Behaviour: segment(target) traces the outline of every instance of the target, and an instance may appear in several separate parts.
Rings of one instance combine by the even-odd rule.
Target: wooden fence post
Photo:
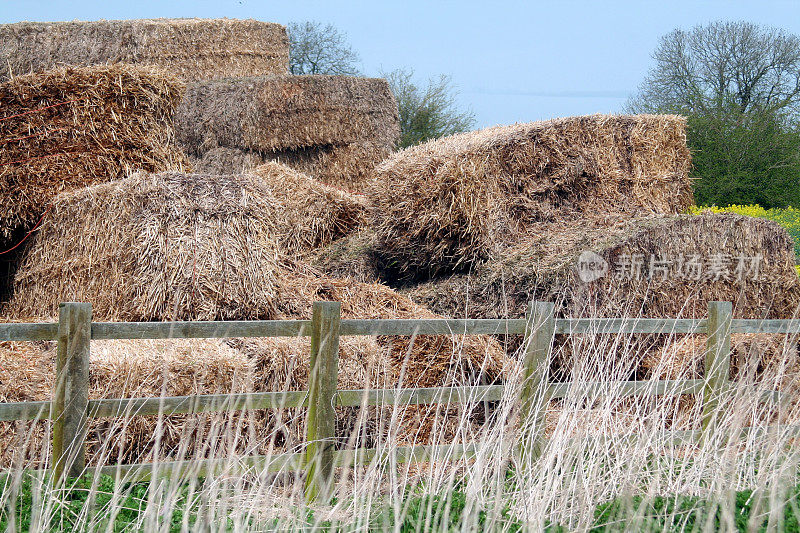
[[[520,425],[522,434],[519,444],[520,457],[532,462],[541,455],[544,445],[544,435],[546,420],[546,411],[549,402],[548,379],[551,352],[555,333],[554,304],[550,302],[531,302],[526,317],[526,329],[524,341],[524,363],[520,396]]]
[[[51,417],[53,421],[52,438],[52,454],[54,481],[60,482],[67,478],[81,475],[85,466],[85,442],[87,419],[89,365],[91,330],[91,303],[61,303],[59,309],[59,317],[56,370],[56,380],[51,410]]]
[[[333,467],[333,453],[335,445],[335,413],[333,402],[337,387],[341,304],[337,302],[313,302],[309,388],[309,398],[306,434],[306,469],[305,492],[307,501],[312,502],[318,499],[327,500],[332,485]]]
[[[708,314],[707,345],[705,355],[705,383],[703,391],[702,420],[701,425],[702,433],[707,439],[714,431],[719,415],[719,409],[720,399],[727,387],[730,368],[732,306],[731,302],[723,302],[713,301],[708,303]]]

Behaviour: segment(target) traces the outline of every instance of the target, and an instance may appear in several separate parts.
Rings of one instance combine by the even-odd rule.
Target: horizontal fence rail
[[[525,319],[395,319],[379,320],[341,319],[339,303],[315,302],[313,320],[131,322],[92,322],[88,304],[62,304],[59,323],[0,323],[0,341],[58,341],[57,386],[52,401],[0,403],[0,421],[27,420],[53,420],[53,462],[58,477],[93,472],[144,479],[165,475],[208,475],[226,468],[224,460],[183,461],[154,464],[114,465],[85,469],[83,463],[85,425],[88,418],[135,416],[159,416],[259,409],[307,408],[307,451],[264,457],[254,456],[235,459],[240,468],[274,472],[292,466],[306,471],[306,495],[310,501],[325,495],[330,485],[333,466],[371,462],[388,451],[373,449],[333,450],[330,444],[333,440],[333,407],[381,406],[427,404],[466,404],[501,401],[508,392],[518,393],[524,415],[535,421],[533,432],[518,439],[522,453],[540,454],[545,411],[548,401],[575,395],[653,396],[702,395],[703,429],[675,433],[673,442],[696,442],[714,426],[719,395],[733,387],[728,378],[731,333],[800,334],[800,320],[732,319],[730,303],[710,302],[708,319],[607,318],[554,318],[552,303],[532,302]],[[220,394],[150,398],[88,399],[86,376],[71,374],[88,366],[89,340],[241,338],[246,337],[311,337],[311,375],[309,390]],[[405,336],[428,335],[525,335],[524,379],[520,384],[357,390],[337,390],[339,336]],[[547,372],[555,335],[585,335],[590,334],[708,334],[704,379],[570,383],[547,382]],[[476,453],[473,445],[395,447],[391,450],[397,462],[423,460],[446,453],[463,458]],[[761,401],[780,403],[786,398],[779,391],[762,392]],[[78,402],[64,402],[64,398],[78,398]],[[800,435],[800,428],[788,429]]]
[[[91,328],[91,340],[193,339],[214,338],[300,337],[311,336],[311,320],[287,320],[283,321],[239,321],[135,322],[131,323],[93,322]],[[524,335],[526,323],[525,319],[402,319],[370,320],[342,319],[340,336],[413,335],[474,335],[493,334]],[[555,319],[555,333],[565,335],[590,334],[674,334],[707,333],[706,319]],[[58,323],[13,323],[0,325],[0,341],[57,341]],[[800,334],[800,320],[750,319],[732,319],[731,333]]]

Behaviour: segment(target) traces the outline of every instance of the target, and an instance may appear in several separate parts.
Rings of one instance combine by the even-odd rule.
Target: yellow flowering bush
[[[721,207],[713,206],[694,206],[689,210],[693,214],[699,214],[703,212],[722,213],[730,212],[742,215],[771,220],[776,222],[785,227],[795,243],[795,253],[796,257],[800,257],[800,209],[794,207],[765,209],[759,205],[730,205],[726,207]],[[798,267],[798,273],[800,273],[800,267]]]

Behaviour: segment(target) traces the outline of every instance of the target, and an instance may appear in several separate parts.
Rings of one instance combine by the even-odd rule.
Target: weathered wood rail
[[[518,452],[536,457],[544,445],[544,413],[549,400],[568,396],[572,383],[548,383],[547,370],[556,334],[674,334],[707,333],[705,379],[580,383],[585,394],[613,392],[614,396],[702,394],[703,412],[701,431],[674,432],[674,442],[692,442],[714,430],[718,412],[718,401],[728,384],[732,333],[767,333],[800,334],[800,320],[761,320],[733,319],[730,302],[710,302],[708,319],[684,319],[620,318],[570,319],[554,318],[553,303],[532,302],[525,319],[436,319],[368,320],[341,319],[338,302],[315,302],[312,320],[132,323],[92,322],[89,303],[62,303],[58,323],[0,323],[0,341],[58,341],[56,385],[52,401],[0,403],[0,420],[53,420],[52,462],[56,480],[92,471],[138,479],[192,472],[196,475],[208,475],[228,468],[227,460],[183,461],[85,468],[84,445],[87,418],[150,415],[163,415],[274,408],[307,408],[307,439],[305,452],[237,458],[238,466],[274,472],[291,466],[306,471],[306,495],[311,501],[329,492],[334,466],[369,462],[386,452],[374,449],[334,450],[334,408],[341,406],[475,403],[501,400],[506,385],[368,390],[341,390],[337,388],[339,336],[363,335],[449,335],[502,334],[525,335],[522,383],[514,384],[525,425]],[[311,336],[311,364],[309,390],[149,398],[87,399],[90,340],[125,339],[183,339]],[[428,460],[443,451],[452,456],[468,457],[476,453],[474,444],[398,447],[390,451],[397,462]],[[770,391],[763,394],[763,401],[778,401],[779,393]]]

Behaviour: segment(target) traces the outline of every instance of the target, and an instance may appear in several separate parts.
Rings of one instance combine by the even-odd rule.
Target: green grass
[[[0,531],[29,531],[34,524],[36,530],[63,531],[85,531],[87,522],[94,524],[96,530],[127,531],[140,531],[143,516],[151,503],[149,491],[155,486],[148,483],[125,484],[116,487],[113,477],[101,476],[93,488],[91,479],[74,479],[64,489],[55,489],[44,480],[26,476],[19,486],[0,488],[0,501],[4,500],[10,504],[0,508]],[[159,519],[160,527],[168,527],[168,531],[181,531],[184,524],[193,525],[197,517],[197,502],[188,497],[188,485],[181,488],[181,493],[171,499],[169,513]],[[10,496],[4,491],[14,491]],[[87,514],[91,515],[91,519],[87,521]],[[48,523],[43,528],[42,522]],[[188,509],[189,515],[184,516]]]
[[[588,529],[593,532],[626,531],[668,532],[675,531],[714,531],[729,530],[730,525],[737,531],[766,531],[768,527],[789,533],[800,532],[798,501],[800,501],[800,485],[789,494],[776,523],[768,524],[769,509],[763,505],[757,511],[759,498],[750,490],[731,493],[729,502],[712,501],[694,497],[682,496],[657,497],[646,499],[640,496],[621,498],[597,506],[593,522]],[[399,530],[404,532],[421,531],[460,531],[464,525],[467,498],[463,492],[457,491],[445,496],[438,495],[410,496]],[[511,518],[507,507],[494,523],[495,528],[488,528],[486,512],[481,510],[469,519],[468,525],[478,524],[480,530],[523,531],[524,525]],[[565,533],[573,528],[561,525],[547,524],[544,530],[551,533]],[[382,525],[394,530],[395,524],[389,512],[390,519]],[[727,514],[722,511],[727,502],[735,512]]]

